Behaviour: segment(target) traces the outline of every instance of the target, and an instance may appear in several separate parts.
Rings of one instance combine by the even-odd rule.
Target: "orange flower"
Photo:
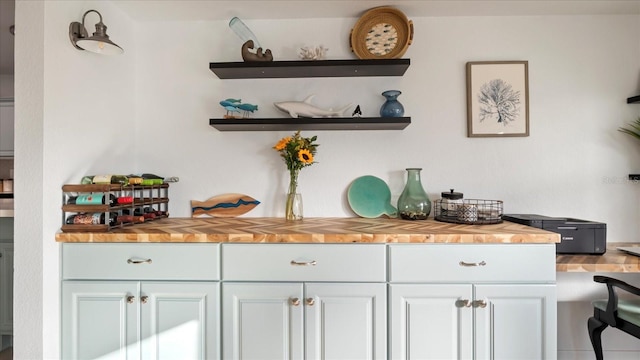
[[[291,137],[285,137],[281,139],[274,147],[275,150],[279,151],[283,150],[290,141],[291,141]]]
[[[306,149],[301,149],[298,153],[298,158],[303,164],[308,165],[314,162],[314,158],[310,151]]]

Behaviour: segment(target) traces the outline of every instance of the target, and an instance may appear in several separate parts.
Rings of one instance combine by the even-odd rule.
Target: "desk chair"
[[[593,300],[594,310],[594,316],[588,319],[588,330],[597,360],[602,360],[603,356],[601,340],[601,334],[604,329],[610,326],[618,329],[637,338],[640,338],[640,288],[635,287],[617,279],[604,276],[594,276],[594,282],[603,283],[607,285],[608,293],[608,300]],[[616,288],[618,288],[636,296],[629,300],[619,300]]]

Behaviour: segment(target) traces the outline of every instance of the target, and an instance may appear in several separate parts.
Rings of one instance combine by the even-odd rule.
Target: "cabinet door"
[[[219,284],[212,282],[142,282],[140,295],[141,309],[141,333],[142,343],[141,350],[141,359],[218,359],[218,334]]]
[[[305,285],[305,326],[306,360],[350,359],[386,359],[386,327],[386,284],[378,283],[312,283]]]
[[[13,273],[14,257],[13,244],[0,244],[0,335],[11,335],[13,331]]]
[[[473,331],[471,302],[472,298],[472,286],[463,284],[450,285],[446,284],[431,285],[423,284],[393,284],[389,286],[390,296],[390,342],[392,359],[472,359]]]
[[[138,320],[139,310],[139,283],[131,281],[127,282],[107,281],[63,281],[62,288],[62,359],[138,359],[140,354]]]
[[[288,359],[303,359],[303,288],[301,283],[223,283],[222,288],[222,305],[223,319],[222,332],[223,360],[246,360],[263,359],[267,360]]]
[[[475,299],[483,302],[486,306],[475,306],[476,334],[476,359],[522,359],[555,359],[557,349],[556,330],[555,326],[557,309],[555,285],[476,285],[475,290]]]
[[[14,156],[14,107],[13,102],[0,102],[0,157],[5,156]]]

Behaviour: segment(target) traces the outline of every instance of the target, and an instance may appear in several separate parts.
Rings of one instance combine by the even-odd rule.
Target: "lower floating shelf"
[[[389,117],[385,118],[377,117],[359,117],[339,118],[273,118],[255,119],[251,118],[241,119],[210,119],[210,125],[220,131],[274,131],[297,130],[402,130],[408,126],[411,122],[411,117]]]
[[[640,174],[629,174],[629,180],[636,181],[640,181]]]
[[[635,103],[640,103],[640,95],[636,96],[627,98],[627,102],[628,104]]]

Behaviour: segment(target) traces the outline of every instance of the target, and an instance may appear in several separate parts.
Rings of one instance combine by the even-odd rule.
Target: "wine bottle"
[[[67,200],[67,204],[87,205],[106,204],[106,200],[108,197],[108,205],[110,206],[127,204],[131,204],[133,201],[133,197],[129,196],[116,197],[115,195],[111,194],[107,196],[103,193],[92,193],[88,194],[81,194],[77,196],[72,196]]]
[[[146,207],[143,209],[144,213],[151,213],[156,215],[157,216],[155,217],[167,215],[165,211],[155,210],[154,208],[150,207]]]
[[[87,194],[81,194],[77,196],[72,196],[67,200],[67,204],[88,205],[103,204],[107,204],[112,206],[116,203],[117,199],[113,194],[109,194],[109,196],[105,196],[105,193],[89,193]]]
[[[65,224],[74,225],[91,225],[106,224],[106,217],[105,213],[82,213],[68,216]],[[116,225],[117,221],[117,213],[109,213],[109,221],[108,225],[112,226]]]
[[[128,215],[140,216],[144,217],[145,220],[151,220],[155,219],[156,215],[153,213],[145,213],[142,208],[135,208],[132,215],[130,209],[123,209],[123,214]]]
[[[118,215],[116,221],[118,224],[125,223],[141,223],[145,220],[143,216],[123,215]]]
[[[129,185],[128,178],[123,175],[94,175],[92,176],[86,176],[81,179],[81,184],[117,184],[125,186]]]

